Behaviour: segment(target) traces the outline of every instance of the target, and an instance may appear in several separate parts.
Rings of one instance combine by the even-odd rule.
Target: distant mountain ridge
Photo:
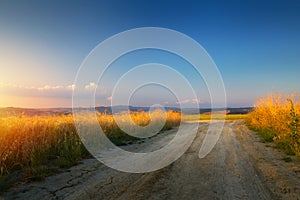
[[[111,106],[105,107],[107,106],[96,107],[95,109],[100,112],[103,113],[103,112],[112,113],[113,110],[115,114],[116,113],[127,111],[129,110],[134,112],[139,111],[146,111],[146,112],[150,110],[151,109],[150,107],[136,106],[130,106],[118,105],[120,106],[116,106],[110,107]],[[180,111],[180,108],[174,107],[164,107],[164,108],[166,111],[171,110],[176,111]],[[158,106],[157,108],[159,108]],[[155,109],[154,107],[153,109]]]
[[[0,108],[0,116],[9,116],[13,115],[18,116],[22,115],[27,116],[35,116],[50,115],[54,115],[71,114],[72,112],[72,108],[45,108],[41,109],[25,108],[21,108],[10,107],[6,108]],[[196,108],[185,108],[181,109],[177,107],[164,107],[164,109],[168,111],[169,110],[180,111],[184,113],[185,114],[194,114],[201,113],[199,114],[212,113],[216,113],[224,111],[228,114],[246,114],[253,110],[253,107],[231,108],[217,108],[219,109],[203,108],[198,109]],[[128,106],[121,105],[112,107],[108,106],[101,106],[94,108],[98,111],[102,113],[107,112],[105,113],[111,114],[112,110],[116,113],[127,111],[129,110],[134,112],[139,111],[146,111],[146,112],[150,110],[150,107],[136,106]],[[76,108],[79,110],[88,110],[91,108]]]

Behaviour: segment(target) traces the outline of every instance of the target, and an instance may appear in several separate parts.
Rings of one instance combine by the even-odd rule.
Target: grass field
[[[58,115],[53,116],[16,116],[0,117],[0,128],[1,132],[0,137],[0,189],[7,185],[11,178],[19,177],[23,180],[32,179],[39,179],[54,171],[56,171],[60,168],[68,167],[77,163],[77,161],[89,155],[77,134],[72,115]],[[133,122],[141,126],[145,126],[152,120],[154,123],[164,119],[162,115],[166,115],[166,122],[163,127],[163,130],[169,129],[180,124],[181,116],[180,112],[169,111],[165,113],[160,110],[154,110],[150,121],[150,116],[148,112],[130,112],[117,115],[116,118],[125,119],[129,114]],[[109,139],[117,145],[127,144],[125,143],[139,139],[124,133],[117,125],[112,115],[98,113],[98,121],[102,129]]]
[[[193,115],[183,115],[183,120],[188,121],[205,120],[223,120],[221,119],[230,120],[236,120],[245,119],[247,115],[245,114],[204,114],[198,115],[200,114],[195,114]]]
[[[256,103],[255,108],[247,117],[246,121],[250,129],[257,131],[262,137],[264,142],[270,142],[274,141],[277,147],[283,149],[287,154],[300,156],[300,122],[299,118],[300,114],[300,97],[296,94],[287,95],[278,93],[275,93],[260,99]]]

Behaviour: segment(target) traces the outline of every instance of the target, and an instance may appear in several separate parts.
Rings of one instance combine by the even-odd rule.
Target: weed
[[[281,159],[284,161],[287,162],[292,162],[292,161],[291,157],[285,157]]]

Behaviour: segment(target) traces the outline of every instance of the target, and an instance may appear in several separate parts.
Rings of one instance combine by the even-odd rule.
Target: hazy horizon
[[[9,106],[7,107],[0,107],[0,109],[12,108],[19,109],[42,109],[40,110],[47,109],[73,109],[72,107],[21,107]],[[96,106],[96,108],[99,107],[132,107],[136,108],[140,107],[145,108],[149,108],[152,106],[146,106],[128,105],[130,106],[124,105],[116,105],[112,106]],[[169,108],[186,109],[198,109],[197,107],[182,107],[182,108],[179,106],[173,106],[169,105],[171,106],[165,106],[165,108]],[[232,108],[251,108],[255,106],[248,106],[234,107],[228,106],[224,109]],[[199,106],[199,109],[210,109],[212,108],[209,106]],[[88,106],[84,107],[77,107],[74,109],[79,108],[83,108],[86,109],[94,107],[92,106]],[[222,107],[218,108],[214,108],[217,109],[223,109]]]

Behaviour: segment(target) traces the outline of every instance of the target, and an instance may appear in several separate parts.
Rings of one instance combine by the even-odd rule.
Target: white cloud
[[[82,91],[83,93],[84,94],[92,92],[96,89],[96,97],[106,98],[107,96],[107,88],[104,87],[96,84],[94,82],[90,82],[90,83],[85,85],[84,87],[85,91]]]
[[[186,99],[182,101],[178,101],[174,104],[180,105],[178,104],[200,104],[204,102],[199,99]]]
[[[204,102],[199,99],[192,99],[191,102],[195,104],[200,104]]]
[[[75,84],[71,84],[73,85],[69,85],[68,84],[67,89],[74,91],[75,88]]]
[[[51,90],[64,89],[64,86],[58,86],[60,85],[55,86],[45,85],[45,86],[37,88],[37,90],[43,91],[46,90]]]
[[[85,89],[90,90],[91,90],[95,89],[97,85],[93,82],[88,83],[90,84],[85,85]]]
[[[190,102],[190,99],[187,99],[182,101],[178,101],[174,104],[186,104]]]
[[[40,97],[61,97],[65,98],[66,97],[70,98],[73,90],[74,90],[75,86],[74,84],[70,85],[56,85],[52,86],[47,84],[47,85],[37,87],[35,86],[24,86],[15,84],[5,83],[0,83],[0,92],[8,96],[16,96],[25,97],[23,96],[35,97],[39,96]]]

